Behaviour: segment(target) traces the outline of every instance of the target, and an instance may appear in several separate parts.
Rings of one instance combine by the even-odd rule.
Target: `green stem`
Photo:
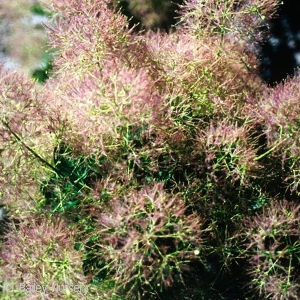
[[[5,126],[15,139],[23,145],[37,160],[60,176],[64,176],[64,174],[62,174],[62,172],[53,166],[42,157],[29,146],[27,145],[19,135],[12,130],[8,122],[2,120],[2,124]],[[79,182],[75,181],[70,178],[69,178],[72,184],[80,189],[83,187],[85,186]]]
[[[38,154],[30,147],[26,144],[18,134],[14,132],[6,121],[2,120],[3,125],[5,126],[18,142],[20,142],[29,152],[43,164],[45,165],[56,173],[59,174],[59,171],[54,167]]]
[[[269,154],[273,151],[281,144],[287,140],[287,138],[286,138],[280,142],[279,143],[275,145],[267,151],[259,156],[253,159],[256,161],[257,161],[263,158]]]

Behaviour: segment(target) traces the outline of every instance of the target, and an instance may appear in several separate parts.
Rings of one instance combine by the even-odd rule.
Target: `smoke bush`
[[[52,0],[53,17],[47,26],[51,47],[55,49],[53,70],[43,86],[16,72],[0,69],[0,188],[1,202],[9,212],[11,226],[1,240],[1,276],[19,283],[25,275],[31,280],[63,282],[65,274],[73,282],[87,282],[91,290],[86,297],[109,299],[236,299],[242,297],[281,299],[298,298],[299,283],[295,273],[299,269],[298,222],[299,143],[298,138],[298,78],[292,78],[274,87],[267,87],[258,76],[257,48],[262,39],[261,31],[267,28],[269,19],[274,15],[277,1],[236,1],[190,0],[183,3],[177,28],[169,32],[138,32],[129,26],[127,18],[115,10],[113,1]],[[52,264],[55,256],[61,262],[56,273]],[[60,295],[47,295],[58,299]]]
[[[252,277],[251,285],[258,290],[259,294],[264,296],[268,299],[297,299],[299,292],[299,284],[297,276],[297,271],[299,267],[299,205],[295,204],[290,204],[285,201],[272,201],[269,207],[264,209],[262,213],[246,221],[248,245],[250,263],[249,272]]]
[[[123,199],[112,199],[107,212],[99,213],[95,233],[99,235],[100,239],[94,242],[99,246],[99,252],[94,254],[99,260],[104,263],[108,273],[113,275],[117,289],[126,289],[128,295],[134,295],[140,290],[140,297],[145,297],[145,293],[153,292],[172,285],[181,278],[184,268],[193,268],[193,264],[201,261],[201,255],[203,244],[200,225],[204,222],[195,214],[187,215],[184,204],[179,198],[166,195],[161,185],[157,185],[152,188],[147,187],[137,192],[132,192]]]

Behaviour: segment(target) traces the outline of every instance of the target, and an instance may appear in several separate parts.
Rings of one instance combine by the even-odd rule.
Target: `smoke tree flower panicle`
[[[227,34],[237,32],[241,38],[257,35],[257,31],[265,24],[266,19],[271,18],[276,10],[278,3],[276,0],[264,0],[259,2],[255,0],[246,1],[226,0],[187,0],[182,6],[182,20],[183,24],[186,28],[186,30],[199,37],[204,36],[207,34],[224,37]]]
[[[201,263],[201,252],[203,241],[201,226],[204,221],[195,214],[187,214],[184,204],[180,199],[174,196],[170,197],[163,190],[161,184],[157,184],[153,187],[146,187],[137,192],[132,190],[124,199],[112,199],[111,208],[99,214],[97,224],[97,231],[101,240],[101,246],[97,255],[100,261],[105,261],[109,267],[106,271],[115,275],[117,289],[126,289],[129,296],[134,295],[141,286],[145,293],[150,291],[158,286],[165,287],[172,285],[176,277],[180,276],[185,268],[193,268],[193,264]]]
[[[19,299],[20,295],[29,299],[37,299],[42,296],[45,299],[56,299],[61,298],[64,294],[63,289],[56,289],[55,286],[68,286],[72,288],[75,285],[86,285],[86,281],[82,273],[80,261],[80,253],[73,248],[74,238],[71,231],[67,229],[67,225],[63,220],[57,219],[51,221],[44,216],[39,216],[33,215],[30,224],[25,221],[21,222],[16,229],[14,226],[6,236],[6,240],[1,247],[0,253],[2,272],[1,276],[2,282],[9,287],[8,292],[4,290],[10,297],[15,297]],[[42,289],[29,288],[37,285],[44,288]]]
[[[297,299],[299,295],[300,285],[296,268],[287,267],[295,264],[298,265],[300,254],[299,241],[299,204],[292,204],[285,201],[272,201],[269,207],[264,209],[262,213],[251,218],[249,217],[245,219],[246,236],[248,251],[252,252],[249,263],[249,273],[252,277],[250,286],[256,288],[260,296],[265,296],[269,299]]]

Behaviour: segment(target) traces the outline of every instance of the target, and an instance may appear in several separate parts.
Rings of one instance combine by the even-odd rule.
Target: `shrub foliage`
[[[19,73],[1,68],[0,81],[1,96],[0,127],[0,180],[1,216],[7,210],[9,221],[1,238],[1,277],[3,286],[7,280],[16,284],[32,281],[36,283],[86,284],[89,288],[86,298],[123,299],[288,299],[298,299],[300,294],[298,277],[300,252],[299,241],[299,125],[298,118],[299,78],[290,78],[274,87],[267,86],[258,76],[257,52],[269,19],[276,13],[277,1],[186,0],[180,7],[180,17],[174,31],[139,31],[129,25],[127,18],[116,7],[113,0],[52,0],[53,17],[47,25],[50,46],[55,50],[52,73],[42,86]],[[3,297],[16,297],[60,299],[70,297],[70,290],[60,294],[28,294],[2,289]],[[83,296],[73,293],[74,300]]]

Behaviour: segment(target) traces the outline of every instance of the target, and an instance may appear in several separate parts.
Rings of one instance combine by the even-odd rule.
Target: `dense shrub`
[[[298,299],[299,293],[299,282],[297,274],[299,270],[299,256],[300,252],[299,243],[299,205],[295,204],[291,204],[285,201],[271,201],[269,207],[264,208],[262,214],[246,220],[245,224],[248,229],[246,233],[247,239],[247,250],[252,254],[250,260],[249,272],[252,276],[251,285],[258,290],[260,296],[264,295],[271,299]]]
[[[290,78],[274,87],[266,86],[258,76],[257,48],[262,38],[261,31],[267,28],[267,21],[275,13],[277,1],[268,0],[262,1],[189,0],[182,5],[180,21],[173,32],[146,31],[139,33],[131,28],[126,17],[116,10],[112,1],[52,0],[52,9],[57,12],[47,26],[51,47],[56,50],[52,73],[42,87],[19,73],[1,69],[0,162],[0,195],[10,220],[2,237],[0,274],[4,285],[7,281],[23,283],[27,280],[39,283],[54,282],[86,284],[88,288],[86,298],[121,299],[274,299],[295,299],[299,297],[299,281],[296,275],[299,268],[299,219],[298,101],[298,78]],[[42,297],[57,299],[70,296],[77,300],[81,295],[64,290],[64,294],[29,294],[26,299]],[[25,297],[16,290],[13,297]],[[9,297],[9,292],[2,291],[3,297]],[[53,258],[59,266],[53,266]]]
[[[154,294],[162,289],[173,285],[177,276],[179,280],[184,269],[194,268],[192,264],[201,263],[201,259],[203,244],[199,216],[195,214],[186,215],[184,202],[178,198],[170,198],[163,192],[163,186],[158,184],[151,188],[147,187],[137,192],[132,192],[123,199],[111,199],[109,211],[101,213],[97,217],[95,234],[99,237],[91,245],[99,250],[93,254],[95,258],[105,264],[102,271],[112,275],[118,289],[126,290],[128,295],[135,296],[141,288],[142,293],[139,297],[149,297],[146,292]]]

